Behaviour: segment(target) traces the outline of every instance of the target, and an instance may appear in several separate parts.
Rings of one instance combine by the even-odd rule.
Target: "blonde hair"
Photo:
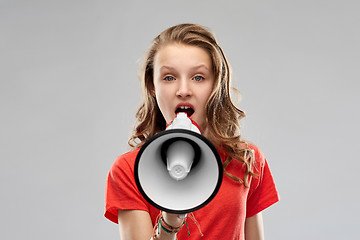
[[[249,176],[257,176],[254,172],[254,156],[253,152],[246,142],[241,139],[239,120],[245,116],[244,112],[239,109],[234,105],[230,95],[230,91],[231,71],[230,66],[222,50],[218,44],[213,34],[205,27],[195,24],[180,24],[169,28],[158,35],[153,41],[145,57],[143,65],[139,72],[139,76],[142,89],[143,101],[136,114],[137,121],[132,134],[128,142],[131,147],[136,148],[141,147],[147,140],[160,131],[165,130],[166,122],[158,106],[155,98],[151,92],[154,88],[153,79],[154,58],[159,49],[165,45],[170,44],[177,43],[199,47],[205,50],[211,58],[215,82],[213,90],[209,98],[206,108],[206,112],[209,134],[208,139],[224,151],[228,156],[223,165],[224,173],[231,178],[243,184],[248,187]],[[243,181],[225,170],[233,158],[245,164],[246,168]]]

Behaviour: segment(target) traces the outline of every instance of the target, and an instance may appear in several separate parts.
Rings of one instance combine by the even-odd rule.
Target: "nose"
[[[178,97],[182,97],[183,98],[188,97],[192,95],[192,92],[191,87],[189,81],[185,80],[181,80],[180,82],[179,80],[179,84],[178,89],[176,93],[176,94]]]

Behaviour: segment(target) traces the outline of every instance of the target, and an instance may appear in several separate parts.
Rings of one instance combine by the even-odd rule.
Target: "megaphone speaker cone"
[[[223,175],[221,159],[216,149],[209,140],[197,133],[186,129],[172,129],[158,133],[151,138],[143,145],[138,154],[135,163],[135,181],[140,192],[146,200],[155,207],[166,212],[181,214],[192,212],[201,208],[210,202],[216,195],[221,185]]]

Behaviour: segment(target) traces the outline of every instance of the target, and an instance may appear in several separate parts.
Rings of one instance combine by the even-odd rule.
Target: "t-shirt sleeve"
[[[115,223],[118,223],[118,217],[117,210],[121,209],[125,210],[140,210],[149,211],[147,204],[145,200],[141,195],[136,185],[134,177],[134,167],[132,163],[124,156],[119,156],[116,160],[109,171],[106,183],[105,194],[105,212],[104,216]]]
[[[247,212],[246,217],[250,217],[253,216],[279,201],[279,197],[278,192],[268,164],[266,160],[260,151],[257,148],[255,151],[256,165],[258,177],[252,179],[248,196],[247,205]]]

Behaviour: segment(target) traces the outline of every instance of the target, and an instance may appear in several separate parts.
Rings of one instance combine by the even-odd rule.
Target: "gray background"
[[[289,239],[356,239],[358,234],[360,202],[357,173],[360,166],[357,151],[359,143],[359,103],[360,3],[355,0],[328,0],[188,1],[128,1],[102,0],[76,1],[44,0],[0,0],[0,7],[0,161],[0,239],[119,239],[118,226],[103,218],[104,186],[107,172],[117,156],[128,150],[127,139],[135,119],[134,114],[140,102],[140,90],[137,78],[137,63],[155,35],[169,26],[185,22],[194,22],[210,27],[215,33],[230,61],[234,72],[234,85],[240,89],[242,96],[240,107],[246,111],[247,117],[242,123],[244,136],[259,146],[267,157],[281,195],[281,201],[264,212],[266,237],[270,240]]]

